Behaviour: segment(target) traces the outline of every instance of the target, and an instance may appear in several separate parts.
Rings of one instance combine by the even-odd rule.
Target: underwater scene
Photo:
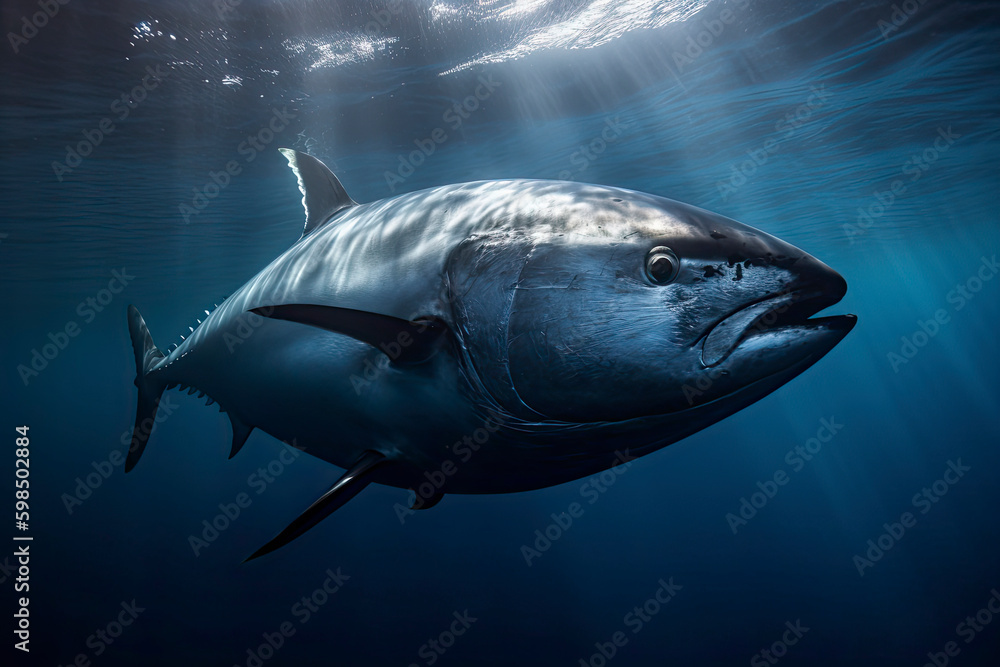
[[[0,569],[6,665],[239,667],[813,665],[970,667],[1000,664],[1000,263],[1000,4],[994,2],[718,0],[207,0],[4,0],[0,67],[0,240],[4,456],[0,484],[8,518]]]

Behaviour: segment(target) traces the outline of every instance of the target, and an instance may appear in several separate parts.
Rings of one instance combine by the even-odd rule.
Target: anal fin
[[[413,510],[422,510],[429,509],[437,505],[443,498],[445,494],[436,492],[435,494],[425,498],[418,495],[409,509]]]
[[[299,537],[354,497],[369,484],[371,471],[387,461],[386,457],[378,452],[367,450],[335,484],[275,537],[243,561],[247,562],[271,552]]]
[[[233,436],[231,450],[228,459],[232,459],[242,448],[246,442],[254,427],[246,425],[237,417],[230,413],[229,416],[231,421]]]

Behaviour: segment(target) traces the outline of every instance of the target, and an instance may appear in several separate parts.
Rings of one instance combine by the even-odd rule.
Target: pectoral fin
[[[370,473],[388,460],[383,454],[368,450],[358,460],[335,484],[274,538],[259,549],[243,562],[249,561],[278,549],[303,534],[346,503],[361,491],[370,483]]]
[[[384,353],[395,363],[406,364],[420,363],[430,358],[448,335],[449,328],[440,320],[428,317],[412,321],[365,311],[330,306],[307,304],[289,304],[255,308],[251,311],[261,316],[305,324],[352,337],[375,347]]]

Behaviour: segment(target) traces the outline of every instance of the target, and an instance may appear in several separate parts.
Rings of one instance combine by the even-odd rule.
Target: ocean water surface
[[[1000,444],[999,319],[1000,4],[989,2],[792,2],[785,0],[499,0],[465,3],[444,0],[13,2],[3,2],[0,83],[0,260],[3,303],[1,430],[8,448],[0,478],[9,524],[0,562],[6,665],[570,665],[995,665],[1000,654]],[[857,328],[821,361],[775,393],[715,425],[606,476],[513,495],[454,496],[401,522],[393,506],[407,501],[405,490],[374,485],[309,533],[266,559],[240,563],[330,485],[342,471],[255,431],[239,456],[229,461],[230,420],[196,396],[170,391],[142,464],[126,476],[121,465],[136,407],[135,370],[125,318],[127,304],[139,306],[157,343],[165,348],[301,235],[302,200],[279,146],[311,153],[331,166],[355,201],[367,202],[438,185],[482,179],[543,178],[607,184],[658,194],[716,211],[791,242],[835,268],[849,282],[847,297],[830,312],[857,314]],[[30,433],[30,528],[19,531],[14,515],[18,425]],[[15,648],[22,598],[29,597],[30,654]],[[19,572],[16,551],[30,545],[29,573]],[[583,512],[567,527],[563,515],[574,502]]]

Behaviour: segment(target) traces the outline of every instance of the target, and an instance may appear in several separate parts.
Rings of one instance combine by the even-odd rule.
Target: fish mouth
[[[842,333],[838,340],[851,330],[856,322],[855,315],[842,315],[810,319],[813,315],[840,301],[846,291],[846,285],[841,280],[842,288],[839,284],[836,289],[825,289],[820,286],[807,286],[766,295],[741,306],[714,323],[701,337],[702,347],[701,362],[706,367],[716,366],[727,359],[742,343],[757,336],[786,332],[790,336],[800,336],[811,330],[836,330]]]

